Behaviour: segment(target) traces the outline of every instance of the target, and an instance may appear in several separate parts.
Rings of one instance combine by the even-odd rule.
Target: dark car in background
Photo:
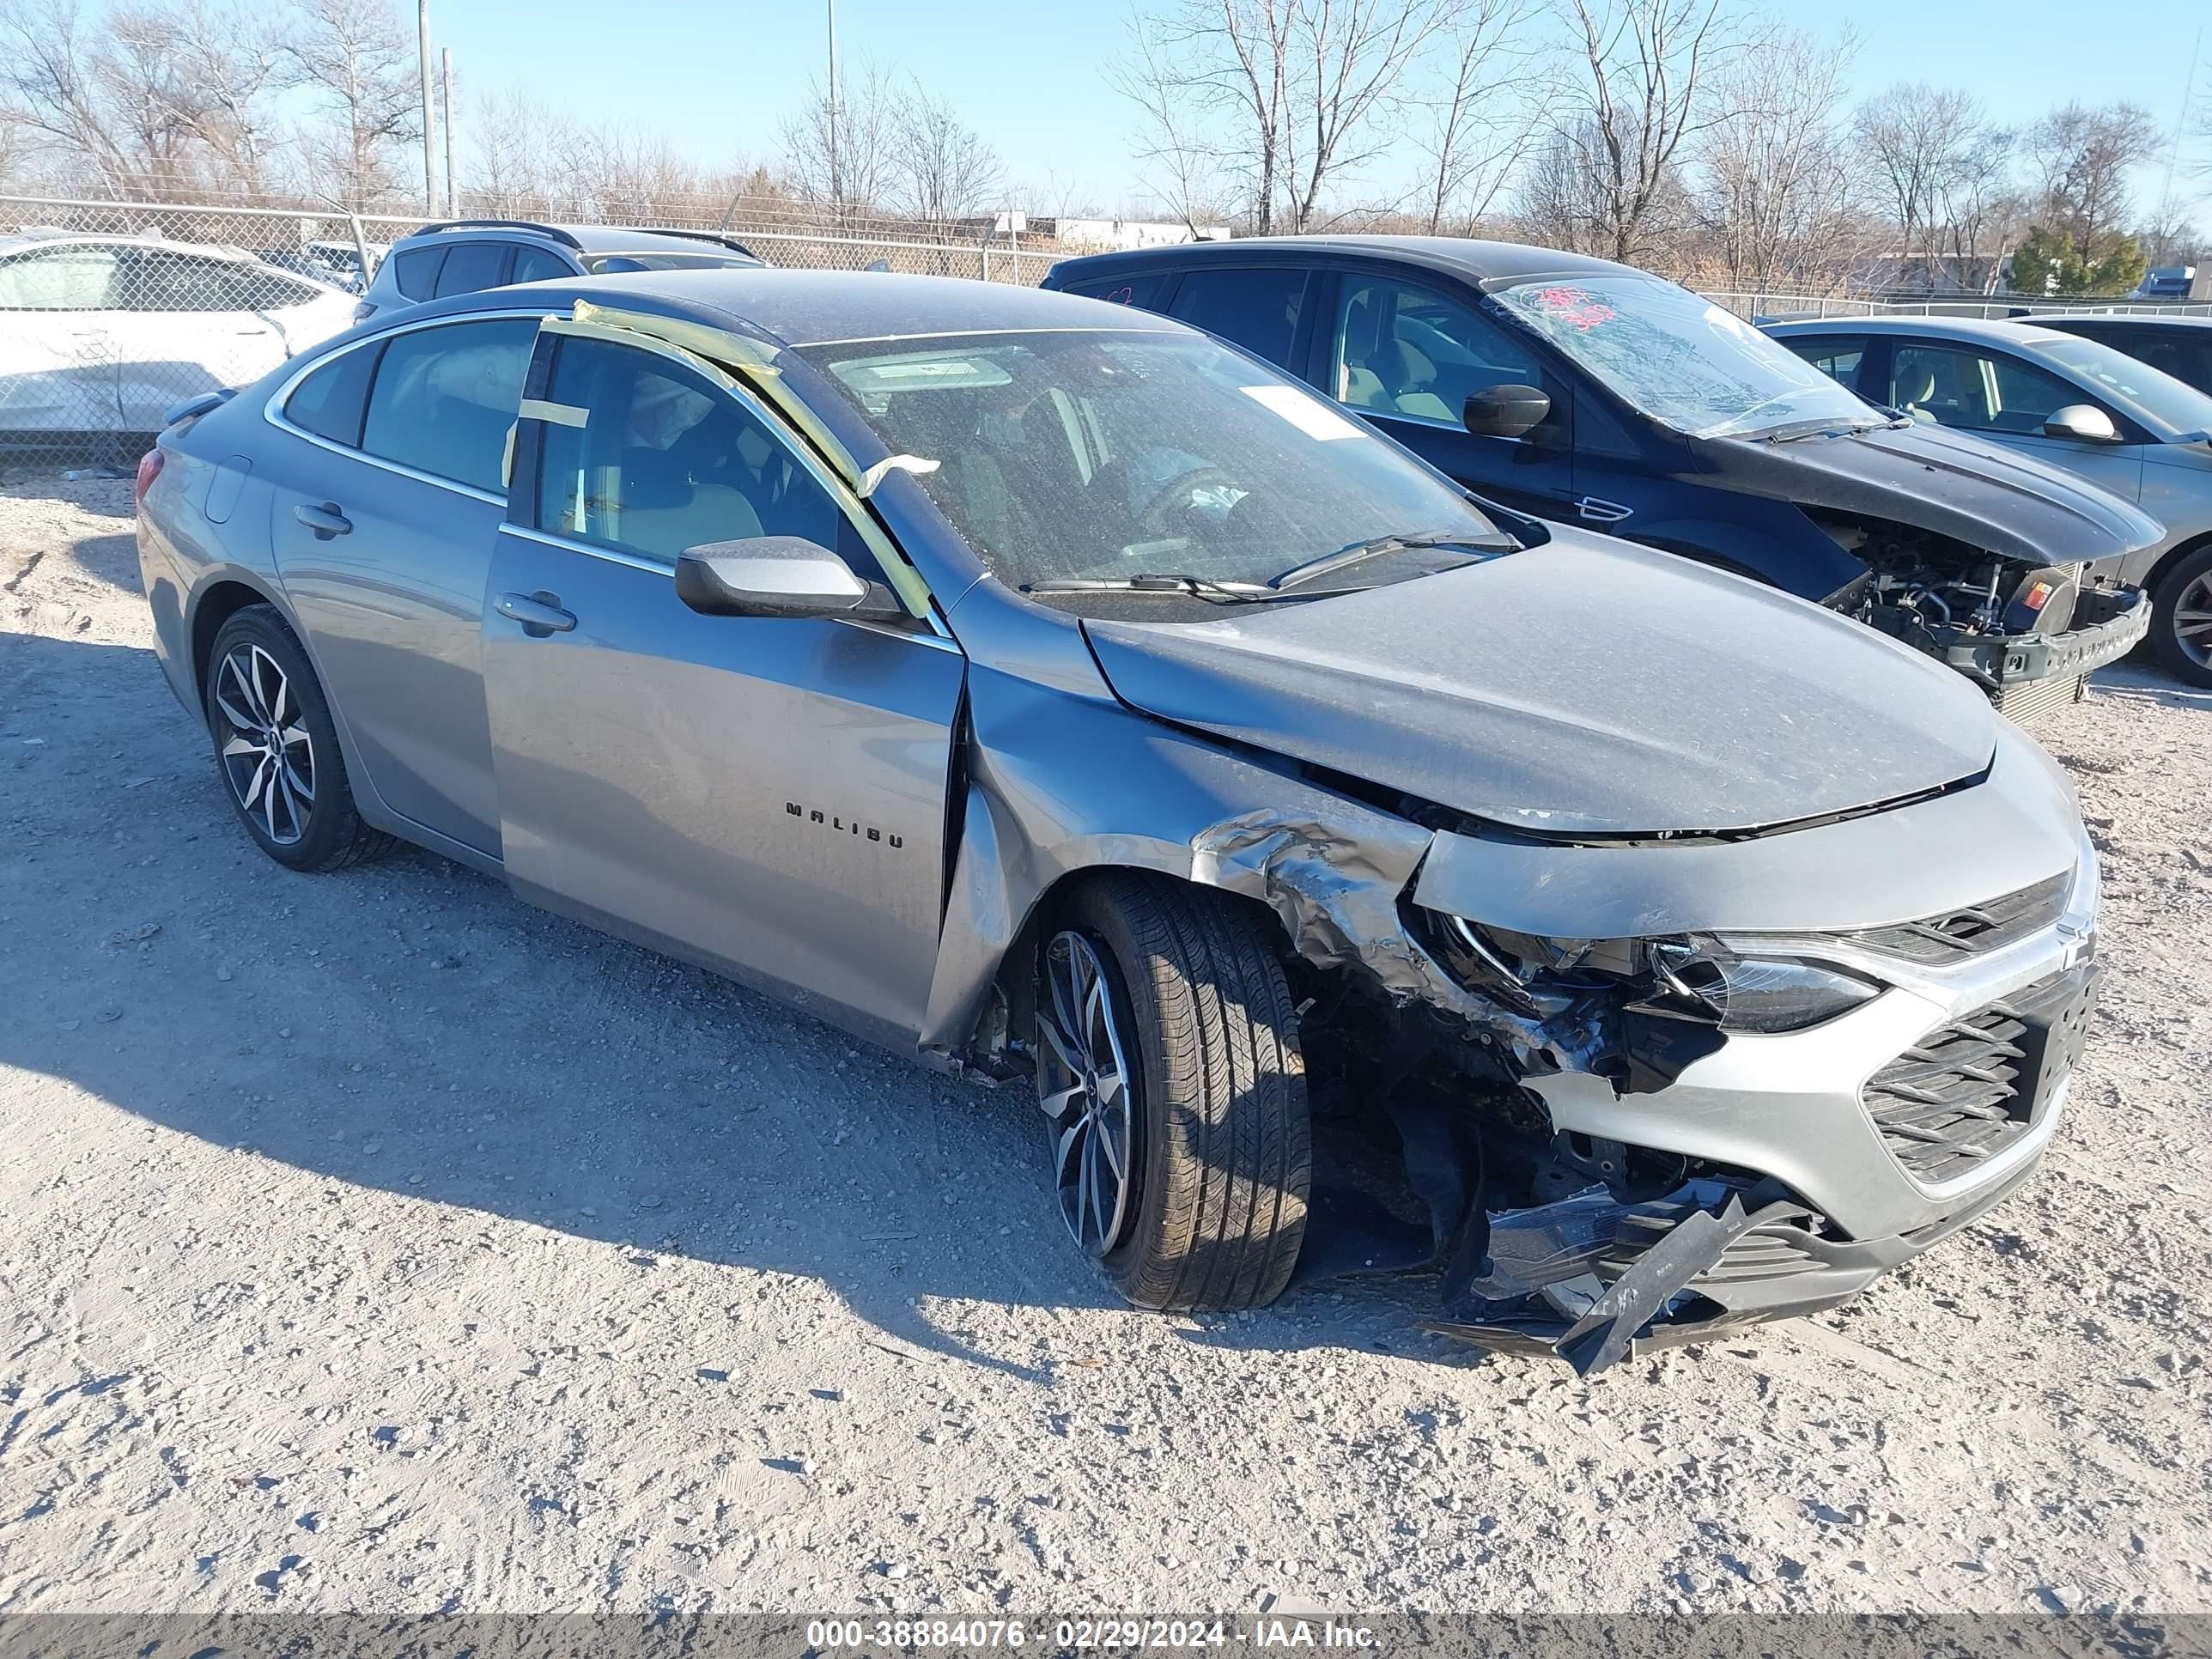
[[[2019,317],[2020,321],[2093,340],[2136,358],[2209,395],[2212,395],[2212,316],[2154,316],[2139,313],[2039,313]]]
[[[2156,516],[2166,531],[2139,579],[2153,601],[2150,643],[2166,668],[2193,684],[2212,686],[2212,398],[2101,342],[2024,322],[1940,317],[1890,316],[1775,325],[1772,337],[1864,397],[1946,431],[1962,431],[2081,477]]]
[[[647,229],[601,226],[560,226],[520,220],[466,219],[429,224],[393,245],[379,266],[355,315],[359,321],[398,306],[515,284],[584,275],[697,268],[756,267],[762,264],[743,244],[714,233],[676,229]]]
[[[1863,400],[1716,304],[1633,267],[1540,248],[1460,239],[1342,236],[1203,243],[1076,258],[1054,267],[1045,286],[1164,313],[1213,333],[1304,380],[1485,498],[1542,518],[1574,521],[1757,579],[1863,620],[1960,669],[2014,715],[2071,699],[2086,672],[2130,651],[2148,626],[2137,568],[2163,535],[2156,521],[2109,493],[1966,434],[1923,427]]]

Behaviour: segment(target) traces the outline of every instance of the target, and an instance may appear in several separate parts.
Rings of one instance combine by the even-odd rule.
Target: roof
[[[1837,317],[1831,319],[1777,323],[1766,326],[1765,331],[1778,337],[1835,333],[1978,339],[2022,347],[2033,346],[2055,332],[2016,320],[1917,315]]]
[[[2064,325],[2077,323],[2095,323],[2132,327],[2147,325],[2161,327],[2186,327],[2212,330],[2212,315],[2173,316],[2140,312],[2081,311],[2074,312],[2032,313],[2034,324],[2040,326]]]
[[[36,228],[0,235],[0,254],[12,253],[33,246],[52,246],[58,244],[153,248],[169,252],[187,252],[233,262],[261,263],[258,257],[242,249],[227,245],[172,240],[151,235],[83,232],[43,228]]]
[[[1096,328],[1126,331],[1185,332],[1184,325],[1127,307],[1023,286],[963,278],[759,267],[630,273],[591,278],[592,298],[614,303],[616,292],[627,291],[719,311],[787,345],[968,333]]]
[[[1062,262],[1054,271],[1072,276],[1095,270],[1102,273],[1158,266],[1187,267],[1217,263],[1224,254],[1269,260],[1334,256],[1389,259],[1490,284],[1501,284],[1547,276],[1649,276],[1632,266],[1565,252],[1517,243],[1449,237],[1345,234],[1255,238],[1190,243],[1096,255]]]
[[[423,225],[400,240],[409,241],[434,237],[442,240],[471,237],[508,240],[534,234],[586,253],[661,252],[742,252],[738,240],[710,232],[487,218],[445,221]]]

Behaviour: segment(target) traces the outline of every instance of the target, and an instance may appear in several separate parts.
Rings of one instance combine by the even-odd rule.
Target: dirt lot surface
[[[1492,1357],[1417,1333],[1422,1284],[1305,1291],[1244,1319],[1157,1317],[1117,1307],[1067,1245],[1050,1200],[1035,1107],[1019,1095],[942,1080],[729,986],[527,908],[492,881],[417,852],[333,877],[296,877],[264,860],[233,823],[200,730],[172,698],[152,658],[129,520],[129,485],[44,477],[0,490],[0,1611],[227,1609],[524,1610],[1256,1608],[1265,1597],[1328,1609],[2212,1609],[2212,705],[2133,668],[2039,732],[2073,769],[2106,860],[2107,992],[2057,1148],[2027,1192],[1844,1310],[1578,1380],[1561,1364]]]

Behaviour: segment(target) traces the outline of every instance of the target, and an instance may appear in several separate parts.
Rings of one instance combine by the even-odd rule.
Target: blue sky
[[[773,155],[779,119],[804,101],[808,78],[821,75],[825,53],[823,0],[632,0],[612,13],[606,0],[431,0],[434,37],[453,51],[461,86],[478,94],[518,88],[585,115],[664,136],[684,153],[708,163]],[[1102,67],[1126,47],[1130,0],[840,0],[839,33],[848,78],[860,57],[918,75],[995,144],[1012,176],[1115,207],[1137,186],[1132,109],[1105,84]],[[1826,15],[1849,15],[1865,36],[1852,76],[1863,93],[1898,80],[1924,79],[1966,86],[2001,122],[2025,121],[2068,98],[2094,103],[2131,98],[2170,127],[2181,97],[2191,43],[2201,27],[2212,51],[2212,9],[2198,0],[2130,0],[2091,6],[2076,0],[1854,0]],[[2212,220],[2206,181],[2181,179],[2176,195],[2200,202],[2199,221]],[[2148,208],[2163,179],[2154,169],[2138,179],[2139,205]],[[2198,94],[2212,92],[2212,70],[2198,70]]]

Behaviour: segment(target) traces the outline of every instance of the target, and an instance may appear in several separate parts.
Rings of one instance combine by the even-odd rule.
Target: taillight
[[[134,507],[141,506],[148,491],[162,470],[165,458],[162,451],[157,447],[146,453],[141,459],[137,465],[134,491]]]

